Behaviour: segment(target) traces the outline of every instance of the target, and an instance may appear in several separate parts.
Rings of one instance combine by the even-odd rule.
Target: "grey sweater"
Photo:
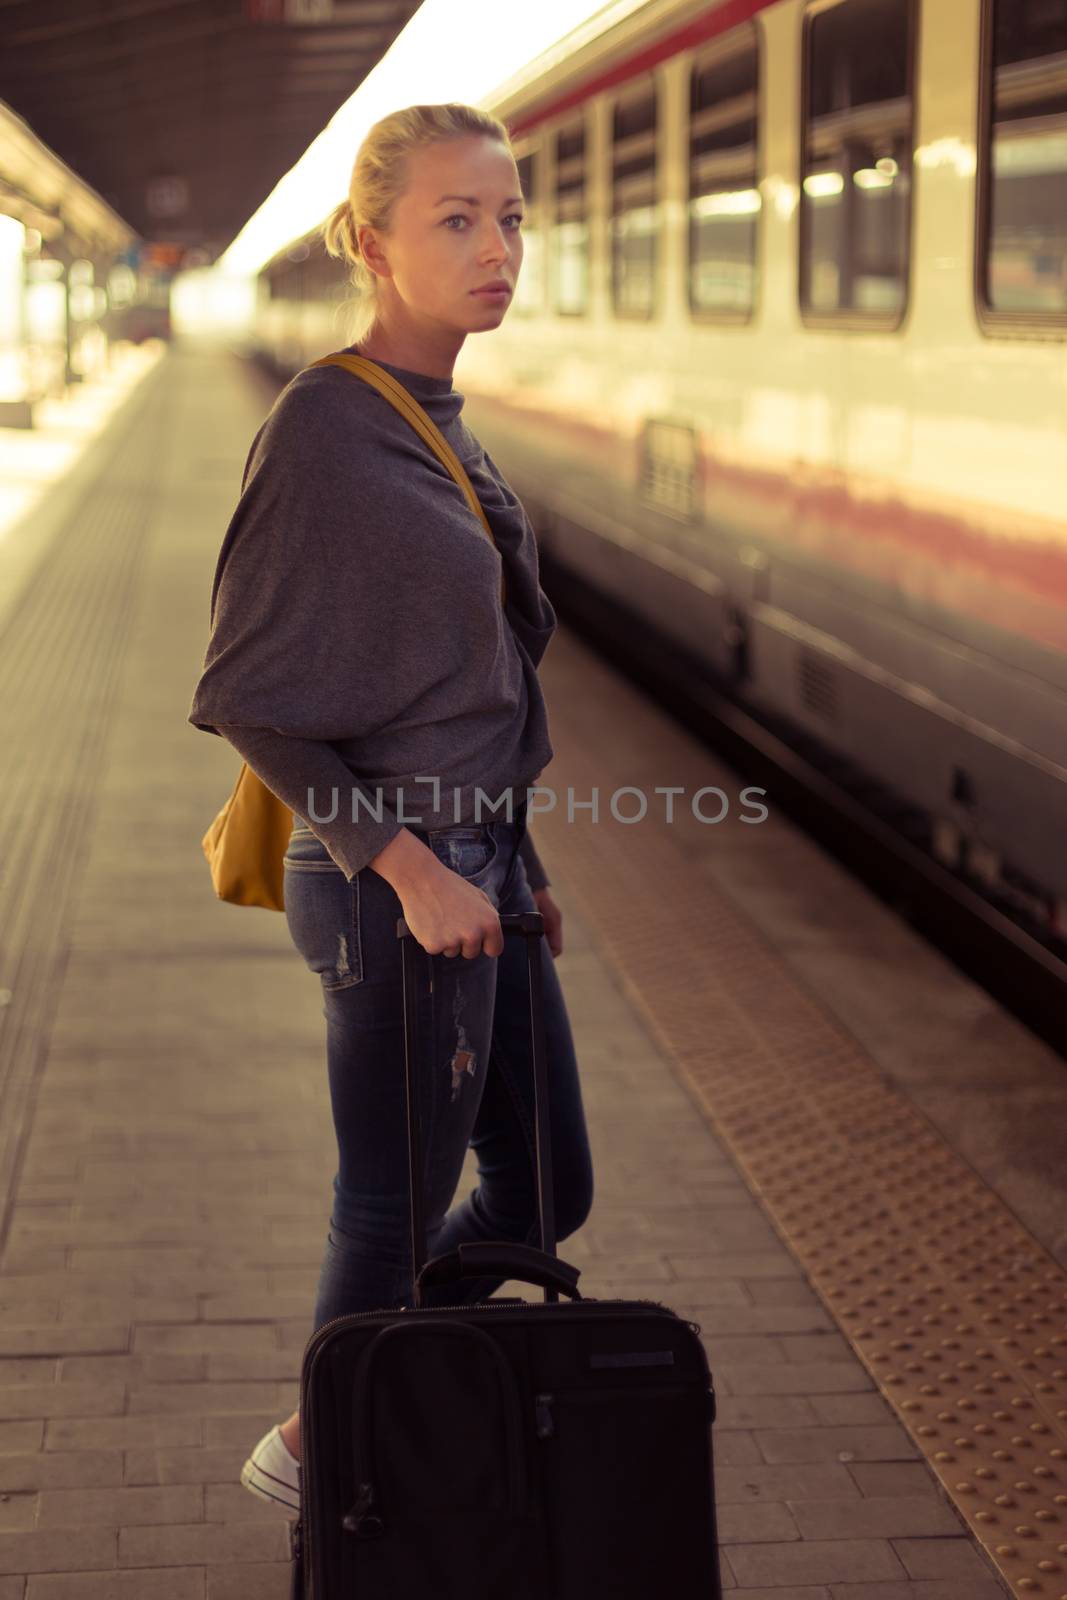
[[[552,756],[545,706],[536,671],[557,623],[540,583],[535,535],[521,503],[460,418],[464,397],[450,381],[381,363],[426,409],[462,462],[494,531],[495,550],[457,483],[407,421],[375,389],[338,367],[303,370],[282,392],[251,445],[240,498],[222,543],[212,587],[209,643],[188,719],[196,727],[225,736],[275,795],[312,828],[350,880],[408,823],[427,828],[505,818],[507,794],[518,808]],[[528,834],[522,850],[530,886],[548,883]],[[506,609],[500,601],[501,560],[507,585]]]

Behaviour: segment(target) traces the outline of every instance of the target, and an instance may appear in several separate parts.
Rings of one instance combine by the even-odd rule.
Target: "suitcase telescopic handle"
[[[540,1252],[526,1247],[540,1261],[525,1260],[525,1268],[539,1267],[541,1275],[530,1280],[543,1286],[545,1303],[557,1303],[559,1290],[579,1299],[575,1289],[579,1270],[557,1260],[547,1084],[541,946],[545,920],[539,912],[504,914],[499,919],[503,936],[524,936],[526,940],[535,1093],[536,1182],[540,1225]],[[465,1269],[462,1258],[453,1263],[452,1255],[466,1251],[466,1262],[477,1260],[476,1249],[492,1250],[492,1243],[477,1247],[472,1255],[469,1246],[428,1263],[420,1177],[422,1170],[421,1120],[417,1094],[416,1043],[417,1040],[416,952],[421,949],[403,917],[397,919],[397,935],[402,949],[413,1290],[416,1309],[421,1303],[421,1288],[430,1282],[449,1282],[475,1274]],[[498,1275],[494,1269],[482,1269],[482,1275]],[[494,1261],[506,1270],[507,1263],[495,1256]]]
[[[575,1300],[583,1299],[576,1287],[580,1270],[560,1259],[530,1246],[507,1242],[480,1242],[463,1244],[447,1254],[436,1257],[425,1265],[419,1275],[421,1286],[455,1282],[465,1278],[496,1276],[541,1287],[555,1288]]]

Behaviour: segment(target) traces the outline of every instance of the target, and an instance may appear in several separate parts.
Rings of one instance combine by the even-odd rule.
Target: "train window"
[[[985,19],[979,230],[979,297],[985,311],[1061,320],[1067,315],[1067,7],[1058,0],[987,0]]]
[[[807,317],[843,314],[887,326],[899,324],[907,299],[912,174],[914,50],[917,0],[816,0],[804,21],[800,218],[800,300]]]
[[[656,246],[659,224],[657,198],[657,95],[655,83],[646,81],[624,91],[614,103],[612,138],[612,206],[610,222],[612,289],[613,308],[617,316],[647,319],[653,315],[655,302]]]
[[[517,159],[521,193],[524,198],[524,219],[521,229],[523,240],[523,258],[516,285],[516,292],[512,307],[513,311],[521,316],[537,315],[543,310],[544,284],[544,268],[540,197],[539,164],[539,151],[531,150]]]
[[[556,312],[565,315],[580,315],[587,310],[589,269],[589,235],[585,179],[586,165],[586,140],[584,121],[556,133],[555,212],[552,233],[553,297]]]
[[[758,34],[753,24],[736,31],[712,57],[695,61],[690,78],[688,230],[688,298],[693,314],[751,313],[755,304],[757,265],[757,233],[761,202],[757,164],[758,126]]]

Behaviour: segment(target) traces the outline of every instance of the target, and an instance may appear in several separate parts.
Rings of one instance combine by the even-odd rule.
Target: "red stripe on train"
[[[567,92],[508,123],[509,134],[514,138],[527,132],[542,122],[581,104],[594,95],[613,87],[679,53],[703,43],[744,23],[779,0],[726,0],[725,4],[712,9],[652,44],[636,51]]]
[[[974,517],[913,505],[893,495],[878,499],[853,493],[845,474],[798,461],[789,472],[760,471],[718,459],[705,445],[698,459],[698,490],[707,520],[739,527],[835,568],[876,579],[905,597],[912,596],[1067,653],[1067,527],[1025,538],[1011,536],[1012,513],[976,506]],[[637,444],[587,418],[549,413],[533,405],[496,395],[484,402],[522,421],[516,437],[538,431],[556,457],[588,465],[592,456],[598,476],[633,489],[638,477]],[[471,388],[463,391],[476,406],[480,398]]]

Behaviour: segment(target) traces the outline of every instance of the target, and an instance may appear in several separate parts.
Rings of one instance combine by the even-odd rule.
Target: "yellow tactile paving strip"
[[[1014,1593],[1067,1600],[1067,1275],[925,1119],[885,1081],[862,1047],[802,984],[745,915],[686,856],[662,821],[620,826],[603,806],[596,826],[552,813],[534,823],[552,873],[613,958],[623,981],[817,1290]],[[577,797],[612,790],[579,729],[552,721],[557,761]]]

